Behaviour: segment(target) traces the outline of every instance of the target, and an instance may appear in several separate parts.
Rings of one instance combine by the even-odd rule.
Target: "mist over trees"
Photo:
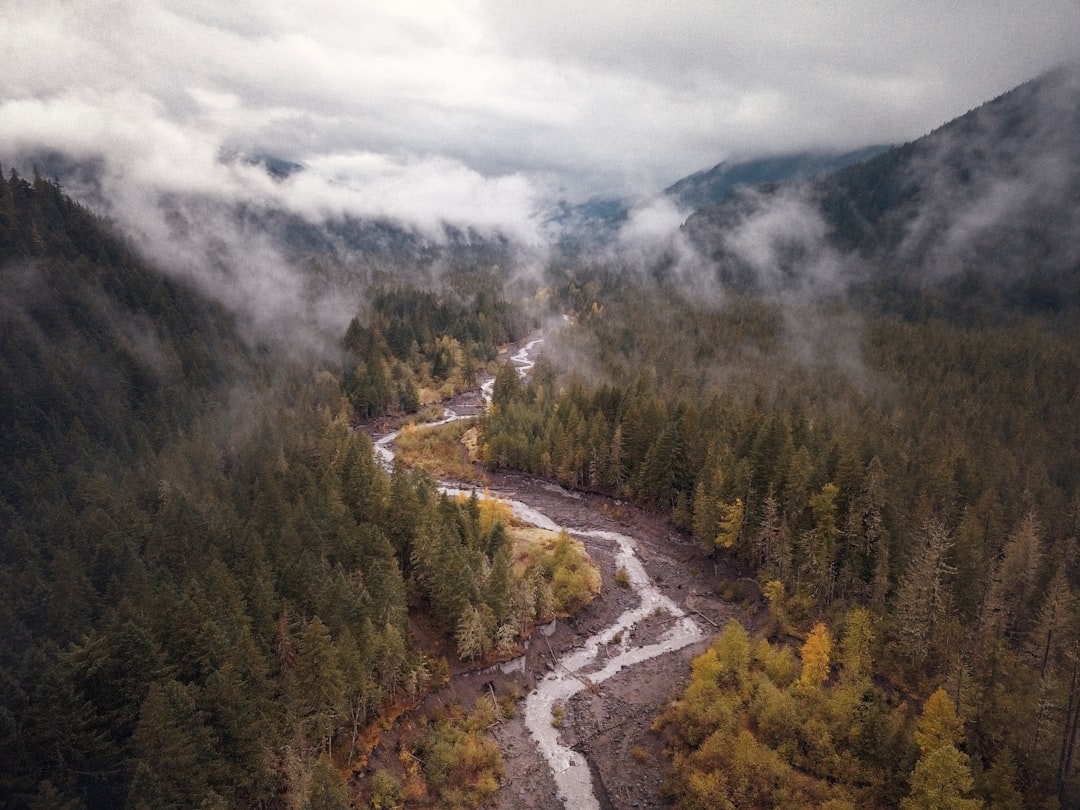
[[[322,232],[266,210],[233,211],[219,235],[270,230],[274,236],[206,242],[207,275],[166,271],[41,174],[0,177],[0,643],[0,793],[12,807],[338,807],[354,799],[339,772],[368,746],[366,732],[446,678],[446,661],[423,644],[418,625],[465,662],[513,652],[533,622],[569,609],[597,585],[566,536],[532,567],[516,568],[499,510],[441,494],[424,473],[379,466],[357,420],[413,413],[495,372],[492,404],[477,426],[481,462],[632,502],[662,514],[710,553],[733,561],[746,576],[727,590],[756,600],[763,627],[757,636],[732,623],[694,664],[689,683],[658,722],[674,755],[665,794],[674,806],[1068,807],[1080,803],[1076,741],[1080,731],[1080,196],[1080,90],[1074,70],[1042,77],[918,140],[813,180],[743,189],[693,215],[678,234],[643,257],[571,246],[522,271],[508,241],[446,231],[438,248],[391,224],[340,222]],[[403,782],[383,771],[364,788],[373,805],[479,804],[493,795],[500,764],[480,714],[440,720]],[[553,316],[543,358],[524,382],[512,368],[492,365],[499,347],[536,329],[540,313]],[[267,261],[285,304],[268,306],[245,281],[219,297],[223,281]],[[180,200],[169,220],[195,244],[209,211]],[[260,252],[265,240],[289,244],[287,275],[277,247]]]
[[[962,712],[961,729],[949,745],[908,755],[893,781],[910,793],[874,794],[862,780],[836,800],[871,806],[935,806],[935,795],[965,808],[1003,801],[1076,803],[1076,669],[1080,623],[1077,606],[1080,493],[1078,283],[1076,172],[1080,101],[1075,71],[1062,71],[1032,82],[917,141],[823,178],[791,187],[745,189],[690,219],[683,234],[711,260],[688,268],[677,249],[639,270],[614,262],[552,267],[556,296],[573,318],[527,386],[497,388],[494,406],[481,424],[482,450],[490,467],[513,467],[660,509],[708,550],[739,559],[764,587],[773,637],[804,636],[821,617],[840,623],[846,611],[864,606],[872,618],[874,671],[897,689],[864,698],[885,701],[898,741],[912,739],[901,693],[929,696],[942,686]],[[824,801],[827,793],[769,794],[765,784],[793,789],[807,772],[835,781],[824,760],[810,764],[803,745],[769,738],[758,714],[746,721],[757,737],[712,737],[741,724],[694,732],[698,721],[676,712],[672,724],[692,751],[673,760],[672,798],[687,807]],[[710,760],[726,747],[758,769],[759,783],[709,783],[728,766]],[[850,741],[827,756],[863,757]],[[721,712],[726,699],[716,695],[701,711]],[[802,684],[821,685],[821,673],[809,678],[804,656]]]
[[[0,191],[0,380],[2,540],[0,674],[0,790],[9,806],[161,807],[172,806],[289,807],[347,795],[336,770],[361,752],[367,727],[446,678],[446,661],[419,649],[408,623],[419,616],[452,642],[468,616],[480,620],[460,655],[475,659],[498,644],[512,651],[537,617],[547,618],[553,608],[549,573],[511,570],[504,527],[474,502],[459,502],[438,493],[430,479],[401,467],[385,473],[353,422],[372,402],[356,393],[357,366],[314,368],[252,346],[223,307],[147,264],[103,223],[38,175],[30,182],[12,172]],[[373,298],[382,326],[354,327],[343,337],[350,358],[402,343],[404,371],[439,381],[476,374],[498,345],[517,336],[524,319],[481,279],[471,308],[424,293],[386,292]],[[477,732],[454,722],[443,731],[471,742]],[[456,758],[447,758],[441,779],[460,780]]]

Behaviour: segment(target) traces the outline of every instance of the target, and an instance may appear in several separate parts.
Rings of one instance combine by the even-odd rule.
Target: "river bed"
[[[517,520],[549,530],[564,529],[584,542],[592,554],[601,551],[614,557],[614,570],[625,570],[628,589],[636,603],[626,608],[607,625],[576,642],[574,649],[553,660],[547,673],[537,681],[524,700],[524,724],[535,748],[546,764],[557,791],[558,802],[568,810],[602,810],[588,760],[565,741],[562,731],[553,724],[553,713],[585,689],[595,690],[603,683],[626,670],[693,645],[707,636],[704,627],[657,587],[638,554],[638,541],[630,534],[592,527],[602,520],[581,521],[583,525],[563,525],[538,508],[535,497],[538,489],[554,489],[561,498],[577,497],[558,488],[533,482],[536,486],[521,488],[507,494],[489,490],[487,494],[509,503]],[[510,358],[524,376],[543,341],[534,338]],[[397,432],[378,438],[373,444],[379,461],[388,469],[393,465],[393,445]],[[644,634],[641,643],[635,643],[635,630],[649,619],[653,625],[658,617],[664,620],[663,632]],[[440,488],[449,494],[471,494],[475,489],[462,484],[444,481]],[[443,419],[429,425],[445,424],[463,417],[449,409]],[[489,402],[493,383],[490,379],[482,387],[483,400]],[[546,492],[544,501],[551,503],[552,493]],[[587,509],[587,504],[576,504],[579,509]]]

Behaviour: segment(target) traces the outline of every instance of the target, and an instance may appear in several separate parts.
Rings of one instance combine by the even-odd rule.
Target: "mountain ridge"
[[[741,185],[758,185],[787,182],[833,171],[852,164],[866,161],[889,149],[889,145],[870,145],[859,149],[841,152],[827,151],[797,151],[731,163],[724,161],[709,169],[696,172],[681,179],[664,189],[663,193],[686,206],[699,210],[724,199],[731,190]]]
[[[1029,306],[1061,310],[1080,300],[1080,70],[1071,66],[1040,76],[944,124],[923,137],[822,176],[790,184],[739,189],[721,204],[691,214],[682,229],[699,251],[716,262],[722,280],[760,288],[765,273],[788,289],[805,282],[809,256],[828,268],[831,292],[859,291],[903,309],[902,297],[919,297],[928,289],[946,290],[949,308],[979,300],[981,308]],[[740,249],[738,237],[752,231],[771,248],[769,268]]]

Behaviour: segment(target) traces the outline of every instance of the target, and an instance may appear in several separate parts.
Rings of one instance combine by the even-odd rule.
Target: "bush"
[[[561,704],[553,704],[551,711],[551,725],[555,728],[561,728],[564,722],[565,712],[564,706]]]
[[[555,614],[565,616],[571,614],[588,604],[599,592],[601,584],[600,573],[590,560],[581,543],[574,541],[564,530],[559,536],[550,552],[542,555],[535,564],[550,582]]]
[[[503,759],[498,747],[485,733],[486,726],[492,722],[494,715],[490,701],[481,701],[467,717],[454,716],[436,723],[424,744],[424,768],[430,788],[439,798],[438,806],[454,810],[478,807],[488,801],[497,790],[504,768]]]
[[[389,810],[398,806],[402,797],[402,787],[400,782],[391,772],[381,768],[374,772],[371,778],[371,792],[370,805],[373,810]]]

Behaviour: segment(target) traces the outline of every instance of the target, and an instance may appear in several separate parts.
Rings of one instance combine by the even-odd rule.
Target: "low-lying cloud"
[[[721,159],[817,147],[842,148],[911,138],[1074,53],[1080,25],[1072,0],[1041,0],[1033,4],[897,2],[874,7],[842,0],[799,10],[744,0],[723,4],[694,0],[630,9],[615,2],[525,4],[406,0],[308,5],[265,0],[233,4],[200,0],[38,0],[5,8],[0,103],[0,161],[21,166],[52,153],[85,167],[59,178],[68,191],[127,229],[146,252],[211,286],[260,323],[277,324],[306,284],[270,237],[231,213],[272,209],[316,226],[355,219],[384,220],[431,243],[445,239],[447,228],[544,246],[554,200],[648,194]],[[808,204],[792,196],[740,223],[726,244],[771,285],[783,282],[784,257],[793,251],[806,259],[808,286],[831,290],[836,268]],[[661,200],[635,210],[622,231],[621,245],[631,253],[656,240],[672,252],[675,271],[689,282],[707,266],[675,232],[682,213]],[[277,179],[252,160],[263,156],[295,162],[304,168]],[[328,298],[319,312],[343,310]]]
[[[289,341],[312,348],[338,338],[359,302],[329,291],[321,300],[313,300],[302,270],[273,233],[238,215],[238,211],[293,216],[317,229],[350,220],[384,221],[430,245],[445,241],[448,227],[489,237],[506,237],[525,246],[538,245],[542,188],[522,174],[488,177],[455,160],[438,156],[422,158],[362,152],[321,155],[287,176],[275,178],[254,157],[234,154],[215,130],[169,117],[161,101],[142,92],[81,90],[44,99],[32,98],[0,101],[0,155],[25,174],[39,161],[60,163],[59,178],[66,191],[115,223],[134,240],[139,249],[165,269],[186,276],[249,320],[259,340],[279,334],[282,321],[296,324]]]

